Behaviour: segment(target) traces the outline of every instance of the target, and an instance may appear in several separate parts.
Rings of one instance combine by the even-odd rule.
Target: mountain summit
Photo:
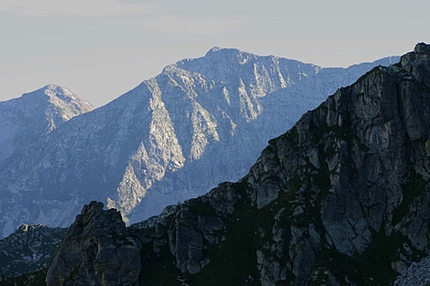
[[[261,57],[233,49],[213,49],[202,58],[182,60],[165,68],[161,74],[143,82],[135,88],[110,103],[91,112],[75,117],[21,148],[19,153],[14,153],[0,163],[0,195],[4,198],[0,210],[0,229],[3,236],[13,232],[21,224],[41,223],[51,226],[67,226],[83,204],[93,200],[102,201],[108,206],[120,210],[125,219],[135,222],[161,212],[164,207],[204,193],[221,181],[236,180],[245,175],[269,139],[281,134],[291,127],[304,112],[315,107],[338,88],[351,83],[368,70],[379,64],[389,64],[394,58],[389,58],[373,63],[356,65],[346,69],[338,68],[325,69],[317,66],[271,56]],[[22,100],[31,99],[24,96]]]
[[[82,100],[66,88],[54,85],[48,85],[40,89],[30,93],[23,94],[22,97],[6,101],[0,103],[0,162],[4,160],[12,154],[15,150],[27,145],[31,144],[42,136],[52,131],[60,124],[74,117],[92,110],[94,108],[87,102]]]
[[[248,174],[236,183],[223,183],[205,195],[168,208],[159,216],[125,229],[118,213],[113,210],[103,211],[100,203],[93,203],[84,207],[56,254],[47,274],[47,285],[56,285],[66,280],[79,285],[110,282],[117,283],[152,285],[237,285],[257,283],[263,285],[403,285],[425,285],[430,277],[427,269],[418,276],[408,276],[408,267],[428,260],[430,245],[429,229],[430,215],[430,80],[430,46],[418,44],[414,51],[403,56],[398,64],[387,67],[376,67],[350,86],[338,90],[316,109],[308,112],[286,133],[270,141]],[[105,261],[111,253],[116,260]],[[122,269],[112,276],[112,269]],[[123,259],[130,254],[131,260]]]

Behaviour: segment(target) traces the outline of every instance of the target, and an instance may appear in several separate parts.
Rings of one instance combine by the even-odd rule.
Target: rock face
[[[270,141],[248,174],[237,183],[223,183],[205,195],[168,208],[159,216],[129,227],[126,235],[141,252],[139,282],[144,285],[241,285],[245,284],[278,285],[388,285],[394,283],[401,285],[417,282],[429,281],[428,272],[413,273],[427,263],[430,252],[429,222],[430,218],[430,163],[429,159],[430,115],[430,47],[419,43],[414,52],[404,55],[398,64],[388,67],[376,67],[352,85],[339,90],[316,109],[307,113],[286,133]],[[96,252],[98,248],[94,244],[87,252]],[[71,273],[71,267],[62,270]],[[56,267],[55,260],[50,270]]]
[[[418,262],[413,262],[407,269],[403,264],[401,270],[402,268],[401,275],[395,281],[393,285],[428,285],[430,282],[430,256]]]
[[[84,207],[81,214],[77,216],[75,222],[70,228],[64,239],[60,245],[53,259],[47,274],[46,285],[136,285],[140,271],[140,253],[134,240],[126,236],[126,228],[119,212],[112,209],[104,211],[102,203],[93,202]]]
[[[14,151],[24,146],[31,144],[42,136],[47,134],[56,128],[60,124],[74,117],[92,110],[93,108],[89,103],[82,100],[66,88],[53,85],[48,85],[38,90],[25,94],[21,97],[0,103],[0,162],[11,156]]]
[[[161,74],[154,78],[143,82],[135,88],[107,105],[68,121],[4,159],[0,164],[0,194],[3,198],[0,204],[0,237],[8,235],[23,223],[41,223],[53,226],[69,226],[71,219],[87,201],[97,200],[117,209],[132,223],[161,212],[164,207],[204,193],[222,181],[234,181],[245,175],[269,139],[281,134],[293,125],[302,113],[315,107],[340,86],[350,84],[366,71],[379,64],[387,64],[395,59],[389,58],[373,63],[357,65],[346,69],[325,68],[271,56],[261,57],[236,50],[214,48],[201,58],[184,60],[165,68]]]
[[[29,273],[48,267],[56,248],[63,238],[67,229],[63,228],[50,228],[45,225],[22,225],[12,234],[6,238],[0,240],[0,275],[11,277],[18,276],[22,274]]]

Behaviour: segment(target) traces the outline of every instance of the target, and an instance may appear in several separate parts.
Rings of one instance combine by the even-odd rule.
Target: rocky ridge
[[[23,94],[21,98],[16,98],[8,101],[0,102],[0,162],[11,156],[14,151],[32,143],[53,130],[60,124],[76,116],[93,110],[92,105],[81,99],[66,88],[50,84],[34,92]]]
[[[430,238],[428,233],[430,216],[429,178],[430,170],[428,143],[430,139],[430,46],[421,43],[411,52],[403,56],[397,65],[374,68],[351,86],[339,90],[316,109],[308,112],[286,133],[270,141],[248,174],[236,183],[223,183],[205,195],[165,209],[161,215],[127,228],[119,246],[128,240],[132,248],[140,251],[140,273],[137,282],[150,285],[201,285],[240,285],[250,283],[265,285],[388,285],[394,283],[401,285],[419,281],[419,275],[410,275],[417,264],[424,265],[428,259]],[[92,265],[74,269],[54,262],[50,267],[49,273],[69,273],[68,278],[75,284]],[[57,257],[77,249],[68,242],[61,244]],[[80,243],[86,247],[85,252],[97,253],[100,248],[87,242]],[[47,282],[59,276],[47,274]]]
[[[126,224],[122,221],[120,213],[113,209],[103,211],[103,203],[92,202],[84,207],[81,214],[77,216],[75,222],[70,228],[53,259],[47,274],[47,285],[137,285],[137,281],[140,271],[140,253],[134,240],[126,236]]]
[[[53,226],[68,226],[73,216],[88,201],[97,200],[117,209],[132,223],[159,213],[166,206],[202,194],[222,181],[238,179],[245,175],[269,139],[281,134],[293,125],[303,112],[315,107],[340,86],[350,84],[366,71],[379,64],[389,64],[394,58],[389,58],[373,63],[356,65],[346,69],[336,68],[326,68],[271,56],[261,57],[233,49],[220,49],[214,48],[201,58],[184,60],[167,67],[157,77],[145,81],[135,88],[107,105],[63,123],[47,134],[38,138],[0,162],[0,194],[3,199],[0,208],[0,236],[7,236],[23,223],[41,223]]]
[[[425,258],[418,262],[412,262],[410,266],[406,268],[402,269],[402,273],[395,281],[393,285],[428,285],[430,282],[430,256]]]
[[[62,240],[67,230],[63,228],[50,228],[45,225],[22,225],[12,234],[6,238],[0,240],[0,275],[11,277],[19,276],[24,273],[30,273],[47,267],[51,261],[53,255],[57,247]]]

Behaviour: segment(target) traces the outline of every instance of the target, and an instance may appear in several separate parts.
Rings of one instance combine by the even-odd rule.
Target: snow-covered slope
[[[379,64],[385,65],[397,61],[397,57],[387,58],[374,63],[361,64],[347,68],[326,68],[271,56],[261,57],[233,49],[212,48],[203,58],[184,60],[167,67],[157,77],[145,81],[132,90],[106,105],[91,112],[75,117],[24,149],[19,154],[15,153],[0,164],[0,195],[5,199],[0,202],[0,228],[2,235],[7,235],[23,223],[43,223],[52,226],[67,226],[82,205],[92,200],[105,201],[108,206],[117,208],[132,222],[138,221],[160,212],[164,206],[204,193],[221,181],[236,180],[245,174],[266,144],[268,140],[288,130],[304,112],[315,107],[338,88],[350,84],[367,71]]]
[[[0,102],[0,162],[7,158],[17,149],[24,145],[31,144],[40,137],[50,132],[57,127],[57,125],[74,117],[81,114],[92,110],[93,108],[89,103],[84,101],[79,98],[68,89],[54,85],[48,85],[36,91],[22,95],[22,97],[14,99],[8,101]]]

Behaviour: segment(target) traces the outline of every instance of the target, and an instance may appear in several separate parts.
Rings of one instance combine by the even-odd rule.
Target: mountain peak
[[[254,59],[259,57],[255,55],[235,48],[228,48],[214,47],[208,51],[205,56],[205,57],[209,58],[216,57],[220,57],[229,59],[231,61],[235,61],[237,58],[239,64],[245,64],[249,59],[254,58]]]
[[[427,44],[423,42],[419,43],[415,46],[414,52],[419,53],[425,53],[429,54],[430,52],[430,45]]]
[[[206,54],[206,55],[211,53],[215,53],[223,49],[224,49],[224,48],[216,46],[212,47]]]
[[[430,216],[430,164],[429,159],[430,127],[430,101],[427,87],[421,83],[428,78],[429,61],[415,58],[427,52],[412,52],[402,58],[410,69],[401,64],[388,68],[376,68],[348,87],[339,89],[317,108],[308,112],[286,133],[270,141],[248,173],[236,183],[223,183],[206,194],[169,208],[161,215],[125,229],[118,212],[110,210],[116,220],[105,219],[101,203],[90,203],[98,208],[99,215],[92,215],[90,206],[85,206],[60,246],[49,268],[46,281],[48,285],[58,285],[66,276],[72,284],[100,284],[99,277],[108,277],[104,284],[138,283],[151,285],[183,283],[193,285],[237,285],[249,282],[265,285],[425,285],[429,279],[428,267],[430,239],[428,235]],[[422,269],[420,275],[412,275],[407,267],[416,267],[418,262]],[[88,269],[97,269],[99,276],[95,277]],[[120,233],[111,225],[121,225]],[[271,125],[277,124],[272,116]],[[394,281],[399,274],[407,277],[401,277]]]
[[[46,280],[47,285],[62,285],[65,277],[76,275],[70,272],[70,269],[96,269],[96,271],[84,271],[78,275],[82,276],[77,284],[84,285],[90,285],[93,281],[97,281],[102,286],[107,280],[109,285],[136,285],[141,266],[140,261],[140,253],[136,242],[131,238],[126,238],[126,228],[124,223],[121,219],[121,214],[114,209],[103,210],[103,203],[93,201],[89,205],[85,205],[66,235],[56,254],[52,260],[52,267],[49,269]],[[94,245],[97,245],[97,252],[89,253],[85,251]],[[126,275],[117,275],[117,273],[129,273]],[[117,280],[111,283],[115,276]]]
[[[80,100],[80,98],[68,89],[54,84],[49,84],[42,88],[41,90],[52,99],[52,97],[57,97],[65,101]]]
[[[208,51],[205,56],[207,56],[213,54],[224,54],[229,53],[233,54],[242,53],[247,53],[245,52],[235,48],[224,48],[215,46]]]
[[[78,103],[83,106],[86,111],[92,110],[93,108],[91,104],[83,100],[67,88],[54,84],[48,84],[43,87],[29,93],[25,93],[21,96],[24,98],[42,98],[43,102],[49,97],[48,101],[56,105],[60,104],[60,102],[64,102],[65,104],[69,104],[74,102]]]
[[[400,61],[398,65],[394,65],[393,68],[395,69],[401,67],[404,71],[406,76],[413,78],[418,81],[425,85],[430,86],[430,45],[423,43],[418,43],[415,47],[414,51],[406,54],[402,56]]]
[[[10,156],[18,146],[30,144],[37,138],[43,134],[46,134],[56,128],[58,124],[79,115],[94,110],[91,104],[81,99],[69,90],[57,85],[50,84],[32,92],[24,93],[21,97],[2,102],[0,102],[0,162]]]
[[[400,66],[374,69],[351,86],[340,89],[317,108],[307,113],[286,133],[271,141],[247,175],[237,183],[222,184],[207,194],[179,205],[169,216],[152,219],[148,228],[132,229],[129,234],[146,239],[141,262],[142,284],[156,284],[153,279],[160,276],[160,268],[170,274],[171,284],[177,281],[182,272],[185,282],[194,285],[207,284],[209,276],[213,285],[238,285],[246,281],[268,285],[282,284],[295,285],[321,284],[340,285],[391,285],[406,267],[428,255],[429,245],[428,229],[430,218],[429,196],[430,184],[429,139],[430,103],[427,86],[421,84],[429,78],[427,72],[430,66],[425,46],[418,46],[418,51],[405,55]],[[85,270],[97,267],[72,266],[58,273],[78,273],[77,280]],[[95,253],[101,246],[91,245],[92,249],[80,253]],[[420,281],[413,281],[404,285],[425,285]],[[170,260],[161,253],[170,253]],[[58,269],[54,263],[50,269]],[[276,118],[270,118],[273,125]],[[162,277],[169,280],[169,274]]]
[[[21,223],[43,223],[54,226],[64,225],[71,220],[68,215],[78,207],[76,201],[99,200],[119,209],[131,222],[158,213],[168,204],[174,204],[187,198],[201,194],[221,181],[234,180],[243,176],[264,147],[269,139],[279,135],[294,124],[303,112],[314,108],[338,87],[348,85],[375,65],[366,64],[363,68],[319,70],[313,65],[271,56],[257,56],[234,49],[213,48],[206,57],[184,60],[165,68],[162,74],[144,82],[134,89],[104,107],[60,125],[64,120],[63,112],[56,112],[59,108],[50,104],[50,108],[29,109],[36,106],[47,107],[34,99],[33,104],[21,99],[16,106],[25,119],[25,130],[19,131],[25,139],[26,149],[0,167],[0,190],[5,190],[4,198],[13,193],[23,210],[14,207],[6,208],[4,202],[0,211],[0,229],[4,236],[10,233]],[[55,85],[47,85],[40,93],[63,93],[63,89]],[[40,114],[39,129],[29,140],[26,130],[34,130],[35,114]],[[7,139],[12,147],[15,139],[11,134]],[[37,204],[44,206],[37,210],[32,207]],[[21,194],[33,192],[30,198]],[[25,211],[26,205],[31,206],[31,211]],[[11,133],[18,129],[12,125]],[[20,220],[8,220],[9,216]],[[50,103],[45,95],[45,103]]]
[[[48,96],[50,99],[56,93],[63,93],[63,90],[66,90],[60,86],[53,84],[48,84],[44,86],[33,91],[27,92],[22,95],[24,97],[40,97],[44,98],[44,95]],[[71,91],[67,90],[69,94]]]

